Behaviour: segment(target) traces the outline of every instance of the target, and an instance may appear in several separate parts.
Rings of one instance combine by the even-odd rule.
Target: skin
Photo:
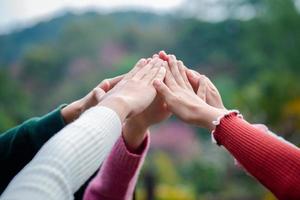
[[[78,100],[73,102],[61,110],[61,114],[66,124],[68,124],[72,122],[78,118],[83,112],[94,106],[98,104],[104,94],[112,88],[122,79],[124,75],[109,79],[103,80],[100,84],[91,91],[84,97]]]
[[[141,59],[128,74],[109,79],[103,81],[83,98],[72,103],[62,109],[62,115],[66,123],[70,123],[79,117],[81,113],[93,106],[97,105],[106,106],[118,112],[121,119],[125,118],[127,110],[121,108],[130,104],[123,98],[126,94],[117,95],[121,87],[119,84],[117,88],[110,92],[122,79],[121,85],[127,83],[125,87],[131,88],[133,92],[135,89],[130,82],[134,81],[138,81],[134,78],[145,76],[140,82],[148,80],[147,88],[152,87],[153,78],[157,76],[157,78],[163,78],[164,69],[159,69],[167,65],[167,63],[158,58],[158,54],[152,57],[154,58]],[[141,145],[146,135],[147,131],[150,126],[163,120],[169,117],[170,113],[167,109],[166,105],[160,97],[156,96],[149,106],[143,111],[135,116],[128,117],[123,126],[123,136],[126,144],[131,151],[136,151]],[[109,99],[103,102],[100,101],[109,96]],[[147,66],[146,70],[140,71],[143,68]],[[152,92],[156,92],[154,88],[151,88]],[[144,76],[149,74],[150,70],[152,75]],[[143,83],[141,85],[143,88]],[[113,91],[118,89],[118,91]]]
[[[222,109],[226,109],[223,104],[223,102],[220,94],[218,90],[214,84],[213,84],[209,78],[204,75],[199,73],[199,72],[186,68],[188,67],[182,66],[185,68],[187,77],[189,82],[193,88],[195,93],[203,100],[207,102],[207,104],[211,105],[211,106]],[[169,60],[170,55],[169,55],[164,51],[160,51],[159,53],[159,57],[164,60],[167,61]]]
[[[148,63],[146,59],[141,59],[129,73],[125,75],[123,79],[113,88],[105,94],[102,101],[97,105],[107,107],[113,110],[117,113],[122,123],[125,119],[134,117],[141,113],[152,103],[156,96],[156,91],[153,86],[153,81],[156,80],[162,81],[164,79],[166,71],[165,68],[167,64],[162,60],[158,58],[153,58]]]
[[[222,109],[226,109],[223,104],[221,96],[218,90],[208,77],[199,73],[193,70],[187,70],[187,76],[193,88],[195,88],[194,91],[196,91],[197,95],[205,101],[210,105],[214,107]]]
[[[206,95],[207,83],[203,88],[199,88],[196,94],[194,89],[189,80],[186,72],[186,68],[181,61],[177,61],[176,57],[173,55],[168,55],[167,59],[169,64],[169,68],[166,74],[165,83],[159,80],[154,81],[154,86],[159,94],[165,101],[167,105],[169,110],[182,120],[188,123],[192,124],[212,130],[215,129],[215,125],[212,124],[212,121],[216,119],[220,116],[225,114],[227,110],[223,109],[214,107],[206,103]],[[162,56],[160,51],[159,57]]]
[[[196,94],[204,100],[208,100],[207,101],[208,104],[217,108],[220,108],[225,109],[224,105],[223,104],[221,96],[218,90],[208,77],[186,67],[185,67],[181,61],[179,61],[180,63],[186,71],[186,75],[188,79],[189,82],[193,88]],[[160,58],[166,61],[169,61],[169,57],[172,55],[168,55],[165,51],[160,51],[158,55]]]
[[[132,117],[128,119],[123,127],[123,137],[127,146],[129,150],[134,152],[135,151],[140,147],[146,136],[147,131],[151,125],[152,125],[156,124],[167,119],[171,114],[168,110],[166,105],[163,100],[160,96],[156,96],[152,103],[141,113],[136,116]],[[158,58],[158,55],[154,55],[152,59],[157,58]],[[164,65],[167,66],[167,62],[164,62]],[[148,59],[148,64],[152,58]]]

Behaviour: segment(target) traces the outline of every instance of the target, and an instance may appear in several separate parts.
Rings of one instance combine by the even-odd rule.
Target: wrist
[[[200,113],[198,113],[199,118],[198,121],[197,125],[198,125],[207,129],[211,131],[215,129],[216,127],[217,126],[213,124],[213,121],[217,120],[219,117],[225,115],[228,111],[225,109],[221,109],[210,106],[207,108],[205,108],[205,111]]]
[[[136,132],[143,132],[143,130],[145,131],[152,125],[150,124],[149,124],[147,120],[146,120],[140,115],[135,116],[130,118],[126,121],[126,125],[132,127],[136,127],[134,128],[139,131]]]
[[[103,106],[111,109],[115,111],[119,117],[122,123],[123,122],[124,122],[126,118],[127,118],[130,113],[130,108],[126,100],[121,97],[108,97],[106,98],[97,105],[99,106]]]
[[[141,120],[132,119],[128,119],[124,125],[123,128],[123,137],[127,147],[130,149],[128,150],[135,151],[139,149],[139,148],[142,144],[146,136],[146,134],[148,130],[148,126]]]
[[[68,124],[72,122],[78,118],[84,110],[84,102],[83,104],[82,100],[78,100],[74,102],[73,102],[65,107],[61,110],[61,114],[63,118],[65,123]]]

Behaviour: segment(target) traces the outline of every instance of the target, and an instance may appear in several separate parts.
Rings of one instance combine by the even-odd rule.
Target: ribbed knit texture
[[[24,122],[20,125],[0,134],[0,194],[2,193],[16,174],[23,169],[25,165],[29,163],[44,144],[55,134],[62,129],[65,125],[63,118],[61,114],[61,109],[66,105],[64,104],[59,107],[46,115],[39,117],[32,118]]]
[[[105,161],[99,172],[95,178],[91,181],[85,192],[84,200],[132,200],[133,193],[137,180],[139,172],[149,148],[150,139],[148,132],[147,135],[141,147],[141,154],[136,154],[129,152],[122,137],[120,137],[114,147],[109,156]]]
[[[110,109],[103,107],[94,107],[87,111],[77,120],[63,129],[47,142],[33,159],[11,182],[0,198],[4,200],[16,200],[20,199],[25,200],[69,200],[73,199],[73,194],[99,167],[115,143],[121,132],[121,123],[117,114]]]
[[[270,134],[266,134],[261,130],[255,127],[244,120],[237,117],[235,113],[233,113],[224,117],[216,128],[214,135],[217,143],[225,147],[238,161],[250,174],[256,178],[275,195],[278,199],[285,200],[300,200],[300,149],[292,145],[286,141],[281,140],[277,137]]]

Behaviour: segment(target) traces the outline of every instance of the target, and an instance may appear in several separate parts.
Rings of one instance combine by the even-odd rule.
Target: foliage
[[[107,14],[89,12],[78,15],[68,13],[62,16],[10,34],[0,36],[0,131],[4,131],[31,116],[44,114],[61,103],[68,102],[80,98],[103,79],[127,72],[139,58],[149,56],[162,49],[174,54],[192,68],[209,76],[216,84],[224,98],[225,106],[239,109],[250,122],[264,123],[277,132],[299,145],[300,99],[300,86],[298,82],[300,73],[300,58],[298,51],[300,47],[300,16],[293,0],[224,0],[219,2],[225,2],[231,17],[218,23],[204,22],[192,17],[183,18],[175,16],[136,12],[118,12]],[[216,199],[221,196],[225,199],[273,199],[269,194],[248,177],[234,172],[236,168],[229,164],[233,159],[226,157],[227,163],[222,165],[222,169],[206,164],[199,149],[199,161],[185,161],[185,165],[177,161],[181,156],[175,159],[167,153],[156,154],[153,160],[157,169],[159,197],[164,200],[167,193],[185,199]],[[255,16],[246,21],[238,20],[234,17],[245,5],[255,11]],[[199,137],[203,149],[210,145],[209,137]],[[208,154],[213,159],[218,159],[221,153],[216,152]],[[199,13],[200,7],[190,6],[194,11],[190,13]],[[195,6],[201,1],[193,1]],[[197,129],[199,133],[204,131]]]

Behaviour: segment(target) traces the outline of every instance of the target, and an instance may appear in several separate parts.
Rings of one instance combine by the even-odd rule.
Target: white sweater
[[[29,164],[22,169],[14,178],[3,193],[0,199],[5,200],[70,200],[74,198],[73,195],[80,187],[98,168],[108,154],[121,133],[121,122],[117,114],[113,111],[105,107],[99,107],[97,106],[88,110],[77,120],[60,131],[45,144]]]

